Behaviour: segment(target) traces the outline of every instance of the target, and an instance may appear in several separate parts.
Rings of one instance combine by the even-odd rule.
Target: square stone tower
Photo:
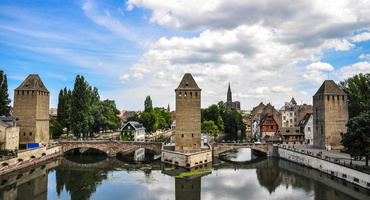
[[[19,118],[18,122],[22,125],[19,132],[20,140],[19,138],[20,147],[25,148],[26,143],[40,143],[47,144],[49,140],[49,109],[50,93],[45,86],[40,78],[38,74],[30,74],[22,83],[21,85],[14,90],[14,102],[13,115]]]
[[[190,73],[186,73],[175,91],[176,95],[176,122],[175,145],[175,151],[180,152],[201,152],[201,90]]]
[[[341,90],[337,84],[332,80],[325,80],[317,92],[313,97],[313,127],[314,147],[322,148],[329,147],[327,148],[337,149],[344,148],[341,144],[342,134],[347,133],[347,127],[345,126],[348,121],[348,109],[347,94]]]

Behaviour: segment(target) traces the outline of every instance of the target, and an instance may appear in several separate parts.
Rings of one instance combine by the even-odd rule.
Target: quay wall
[[[61,149],[61,145],[54,145],[56,146],[48,147],[42,147],[31,149],[22,150],[18,151],[17,156],[15,156],[9,159],[3,160],[0,161],[0,175],[1,175],[17,170],[48,160],[59,156],[62,155]]]
[[[286,149],[281,147],[275,146],[277,155],[276,156],[305,166],[310,167],[328,174],[335,177],[345,180],[356,185],[360,186],[364,188],[370,189],[370,175],[350,168],[345,166],[340,165],[326,160],[312,154],[309,150],[300,152],[289,149]]]

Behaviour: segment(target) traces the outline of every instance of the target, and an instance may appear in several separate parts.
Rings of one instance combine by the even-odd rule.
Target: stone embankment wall
[[[305,166],[310,167],[331,175],[336,177],[347,181],[359,186],[370,189],[370,174],[368,174],[352,169],[351,168],[334,163],[321,158],[314,155],[309,151],[302,150],[304,151],[300,152],[293,150],[275,146],[277,155],[276,156]]]
[[[41,147],[32,149],[22,150],[18,151],[18,155],[14,157],[9,159],[3,160],[0,161],[0,175],[7,173],[30,166],[49,159],[57,157],[61,155],[62,155],[61,150],[61,146],[57,145],[56,146],[48,147]]]

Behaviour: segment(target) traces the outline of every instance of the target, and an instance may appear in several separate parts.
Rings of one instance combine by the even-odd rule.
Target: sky
[[[50,93],[50,108],[57,108],[59,90],[66,88],[72,90],[77,75],[82,75],[91,87],[98,87],[101,100],[115,100],[118,110],[143,110],[146,96],[150,95],[154,107],[166,107],[170,105],[171,111],[175,109],[175,90],[185,73],[191,73],[202,91],[202,109],[221,101],[226,101],[228,85],[230,83],[234,101],[240,101],[242,110],[251,109],[261,103],[270,103],[279,109],[294,96],[298,104],[312,104],[312,98],[324,80],[330,79],[338,83],[356,74],[370,72],[370,1],[330,0],[323,1],[315,0],[292,1],[288,0],[185,0],[120,0],[78,0],[74,1],[52,0],[0,0],[0,68],[7,75],[9,96],[13,100],[14,91],[29,74],[39,74]]]

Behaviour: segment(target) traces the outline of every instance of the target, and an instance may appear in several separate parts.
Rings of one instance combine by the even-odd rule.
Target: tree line
[[[66,88],[60,90],[58,98],[58,114],[56,120],[51,120],[50,127],[50,133],[55,139],[65,132],[71,132],[78,138],[82,137],[85,138],[101,131],[120,129],[121,124],[119,116],[120,112],[117,108],[114,100],[100,100],[100,96],[97,88],[90,86],[83,76],[77,75],[75,80],[74,87],[72,91]]]
[[[348,98],[348,106],[349,120],[347,124],[347,133],[343,134],[342,139],[342,143],[346,150],[351,156],[356,158],[364,156],[366,160],[366,165],[370,164],[369,163],[370,153],[370,73],[363,74],[361,73],[342,81],[339,84],[340,88],[347,94]]]
[[[158,129],[163,129],[170,128],[172,124],[173,121],[171,112],[162,107],[153,107],[152,101],[150,96],[147,96],[144,102],[144,111],[140,113],[128,118],[128,121],[137,121],[140,123],[142,123],[145,128],[147,133],[151,133],[156,131]]]
[[[209,133],[213,135],[213,136],[217,136],[219,132],[225,132],[227,139],[238,140],[238,131],[244,135],[246,130],[246,125],[242,122],[243,117],[235,108],[231,108],[226,102],[221,101],[216,105],[214,104],[205,109],[202,109],[202,123],[201,125],[202,133]]]

